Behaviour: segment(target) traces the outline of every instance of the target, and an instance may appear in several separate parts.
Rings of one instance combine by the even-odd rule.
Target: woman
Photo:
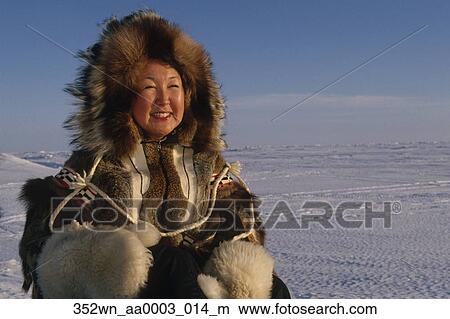
[[[74,131],[73,145],[77,148],[56,177],[31,180],[25,184],[21,197],[27,205],[27,219],[20,249],[25,279],[23,289],[28,290],[33,284],[33,296],[49,298],[105,298],[128,297],[161,298],[250,298],[290,297],[287,288],[273,273],[274,261],[263,247],[264,237],[255,208],[255,198],[240,177],[238,166],[226,163],[221,153],[225,145],[221,137],[221,122],[224,116],[224,104],[213,76],[209,57],[202,47],[172,24],[150,11],[139,11],[119,20],[113,18],[107,24],[98,42],[81,55],[86,62],[77,79],[67,90],[79,100],[80,109],[66,121],[66,126]]]

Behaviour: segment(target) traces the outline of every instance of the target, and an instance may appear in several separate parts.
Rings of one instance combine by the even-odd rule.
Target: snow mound
[[[14,183],[23,182],[28,179],[32,178],[45,176],[53,174],[55,170],[44,166],[18,157],[13,155],[4,153],[0,153],[0,185],[10,183]]]

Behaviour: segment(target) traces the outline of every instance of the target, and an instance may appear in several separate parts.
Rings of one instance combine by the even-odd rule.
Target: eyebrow
[[[173,76],[169,77],[169,79],[179,79],[179,77],[177,76]],[[152,76],[147,76],[146,79],[149,79],[155,81],[155,78],[151,77]]]

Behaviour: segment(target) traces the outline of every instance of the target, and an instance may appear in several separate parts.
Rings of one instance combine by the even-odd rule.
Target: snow
[[[450,142],[416,142],[406,143],[346,145],[272,146],[259,146],[231,149],[225,153],[229,161],[239,160],[243,165],[242,175],[252,189],[262,200],[261,212],[264,219],[268,222],[279,217],[277,227],[268,227],[266,245],[276,260],[276,272],[287,284],[294,298],[450,298],[450,227],[450,169]],[[66,152],[40,152],[19,154],[0,154],[0,298],[24,298],[29,297],[21,292],[21,272],[17,249],[24,223],[23,209],[16,199],[21,186],[26,179],[54,174],[68,156]],[[333,215],[330,221],[332,228],[326,229],[316,222],[311,222],[308,228],[299,226],[302,217],[319,213],[313,210],[301,208],[306,201],[327,201],[335,209],[339,203],[347,201],[373,202],[373,211],[383,210],[382,203],[388,201],[401,203],[401,213],[392,213],[391,226],[385,228],[381,219],[375,219],[373,227],[343,228]],[[345,213],[345,219],[353,221],[364,220],[364,210],[350,210]],[[287,207],[291,209],[293,215],[288,214]],[[280,201],[284,201],[282,206],[276,206]],[[274,215],[269,213],[276,207]]]
[[[17,157],[13,155],[9,154],[0,153],[0,241],[1,245],[0,254],[0,298],[23,298],[27,297],[21,290],[22,281],[21,264],[18,255],[18,245],[22,234],[25,221],[25,216],[24,209],[17,200],[22,185],[28,178],[43,177],[49,175],[54,174],[55,170]]]

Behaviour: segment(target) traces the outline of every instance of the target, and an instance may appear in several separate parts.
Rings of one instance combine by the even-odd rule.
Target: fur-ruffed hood
[[[225,144],[221,137],[221,123],[224,116],[224,104],[217,84],[212,73],[212,62],[202,46],[187,35],[178,27],[151,11],[138,11],[122,19],[112,18],[106,23],[99,40],[85,51],[80,53],[80,58],[87,63],[80,70],[78,78],[65,89],[76,98],[79,110],[67,119],[64,126],[73,132],[72,144],[79,150],[85,150],[96,155],[109,155],[122,157],[131,153],[142,136],[131,114],[131,103],[136,95],[138,75],[149,58],[160,60],[169,64],[179,72],[185,89],[185,112],[183,120],[176,132],[180,144],[191,145],[196,149],[217,151],[223,149]]]

